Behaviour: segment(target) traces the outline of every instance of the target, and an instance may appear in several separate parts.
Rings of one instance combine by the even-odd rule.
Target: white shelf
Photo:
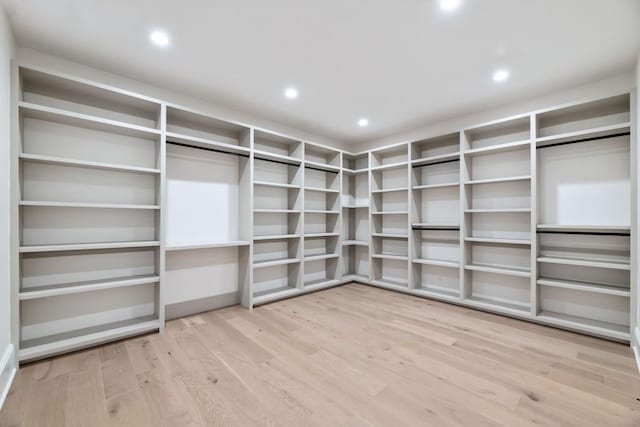
[[[381,259],[385,259],[403,261],[408,261],[408,256],[393,254],[377,253],[379,254],[372,254],[373,259],[374,258]]]
[[[486,147],[477,148],[468,150],[464,152],[465,156],[472,156],[485,155],[496,154],[510,151],[519,150],[530,146],[530,140],[524,140],[522,141],[518,141],[494,145]]]
[[[268,303],[287,298],[298,295],[302,293],[302,289],[288,287],[278,288],[279,289],[270,290],[254,294],[253,299],[253,305],[259,305]]]
[[[567,328],[586,332],[615,339],[628,341],[630,337],[630,330],[629,326],[614,324],[575,316],[559,313],[543,310],[535,317],[543,322]]]
[[[370,214],[375,215],[407,215],[408,213],[408,211],[386,211],[384,212],[373,212]]]
[[[488,213],[486,214],[495,213],[530,213],[533,211],[529,208],[507,208],[503,209],[469,209],[465,210],[465,213],[479,213],[483,214]]]
[[[166,136],[167,142],[175,142],[195,147],[205,148],[209,148],[233,154],[250,154],[250,148],[226,143],[204,138],[196,137],[167,131]]]
[[[478,185],[482,184],[505,183],[510,182],[527,181],[531,181],[531,175],[523,175],[519,176],[506,177],[486,179],[472,180],[465,182],[465,185]]]
[[[491,238],[475,237],[466,237],[464,241],[475,243],[484,243],[504,245],[518,245],[531,246],[531,240],[517,239]]]
[[[411,161],[412,167],[432,165],[430,164],[445,162],[450,161],[459,160],[460,156],[460,152],[452,152],[454,153],[449,153],[433,156],[418,159]]]
[[[461,185],[457,182],[453,182],[449,183],[433,184],[421,185],[417,185],[412,187],[413,190],[424,190],[441,188],[445,188],[449,187],[453,188],[457,188]]]
[[[328,288],[329,287],[340,285],[342,283],[340,280],[323,278],[324,279],[320,279],[309,281],[304,283],[304,289],[307,291],[315,291]]]
[[[405,234],[384,233],[383,233],[372,233],[371,235],[372,237],[376,237],[394,239],[408,239],[409,236]]]
[[[307,191],[321,192],[330,193],[339,193],[339,190],[334,189],[330,189],[317,187],[305,187],[303,188]]]
[[[358,174],[367,173],[369,169],[368,168],[358,169],[353,169],[343,168],[342,170],[344,174],[354,175]]]
[[[394,188],[378,190],[372,190],[371,193],[373,194],[377,194],[395,192],[401,192],[408,191],[408,187],[397,187],[399,188]]]
[[[304,210],[305,214],[339,214],[340,212],[341,211],[323,210]]]
[[[253,267],[254,269],[270,267],[274,266],[291,264],[300,262],[300,258],[283,258],[281,259],[272,260],[266,261],[254,262]]]
[[[465,265],[464,269],[466,270],[483,272],[490,273],[513,276],[518,277],[531,277],[531,270],[527,268],[510,266],[490,264],[473,263],[471,264]]]
[[[365,209],[369,208],[369,205],[342,205],[342,208],[353,209],[361,209],[361,208]]]
[[[38,339],[23,341],[20,346],[19,354],[19,358],[22,362],[55,355],[61,353],[84,348],[99,344],[149,332],[160,329],[160,321],[153,315],[140,318],[87,328],[67,333],[59,334]]]
[[[288,184],[277,183],[273,182],[259,181],[254,181],[254,186],[263,186],[272,187],[283,188],[294,189],[298,189],[302,188],[298,185]]]
[[[47,245],[20,246],[19,253],[36,253],[49,252],[72,251],[98,250],[105,249],[124,249],[131,248],[154,247],[160,246],[160,241],[136,241],[132,242],[119,242],[97,243],[69,244]]]
[[[300,210],[292,209],[254,209],[254,213],[268,213],[266,214],[273,213],[298,213],[302,212]]]
[[[355,273],[350,273],[343,275],[343,281],[367,281],[369,280],[368,275],[366,275]]]
[[[108,209],[149,210],[160,210],[160,205],[147,205],[125,204],[110,204],[94,203],[72,202],[37,201],[19,201],[19,206],[46,207],[75,208],[85,208]]]
[[[622,287],[603,284],[555,279],[541,277],[537,280],[537,284],[542,286],[555,287],[602,294],[626,297],[630,297],[630,289],[626,289]]]
[[[160,277],[156,275],[142,275],[113,279],[95,280],[91,281],[70,283],[61,285],[55,285],[36,287],[19,291],[19,300],[23,301],[42,298],[82,293],[115,288],[126,287],[155,283],[159,281]]]
[[[370,282],[374,285],[389,289],[401,290],[406,291],[408,288],[408,282],[400,281],[384,278],[379,278],[381,279],[376,279]]]
[[[269,152],[261,150],[254,150],[254,158],[258,160],[271,160],[280,162],[295,166],[298,166],[302,164],[302,160],[298,158],[293,157]]]
[[[161,133],[160,130],[109,119],[97,117],[89,115],[41,105],[23,101],[19,101],[18,106],[22,116],[47,121],[75,126],[88,128],[100,131],[104,131],[128,136],[148,138],[149,137],[159,137]]]
[[[460,264],[456,261],[435,259],[415,258],[412,262],[417,264],[437,266],[443,267],[454,268],[459,268]]]
[[[165,251],[169,252],[191,250],[195,250],[217,248],[235,247],[246,246],[250,245],[250,241],[228,241],[226,242],[217,242],[196,244],[182,245],[169,245],[165,247]]]
[[[323,260],[337,258],[340,256],[336,253],[332,253],[330,254],[309,255],[304,257],[304,261],[307,262]]]
[[[160,169],[131,166],[101,162],[80,160],[51,156],[23,153],[19,155],[20,160],[36,163],[64,166],[103,170],[109,170],[121,172],[145,174],[150,174],[155,175],[160,173]]]
[[[407,161],[403,161],[403,162],[392,163],[384,165],[382,165],[371,167],[371,171],[377,171],[394,169],[406,167],[408,166],[408,162]]]
[[[626,263],[602,260],[595,260],[571,258],[553,257],[544,256],[536,258],[539,263],[545,263],[565,265],[599,268],[621,270],[630,270],[630,264]]]
[[[473,307],[483,308],[500,312],[509,313],[520,315],[530,315],[530,306],[528,303],[524,303],[517,301],[513,301],[501,300],[476,296],[472,296],[464,300],[464,302]]]
[[[426,285],[428,286],[416,288],[412,290],[415,294],[432,298],[451,300],[459,300],[459,296],[460,294],[458,290],[454,290],[442,288],[437,288]]]
[[[270,235],[254,236],[253,239],[255,241],[278,240],[283,240],[288,239],[299,238],[301,234],[282,234],[278,235]]]
[[[459,230],[461,225],[457,224],[444,224],[424,223],[412,223],[412,229],[417,230]]]
[[[368,246],[369,244],[369,242],[367,241],[353,240],[343,240],[342,245],[345,246]]]
[[[553,144],[566,142],[583,139],[604,137],[623,133],[630,132],[631,125],[630,121],[621,123],[582,130],[543,137],[538,137],[536,140],[538,147]]]
[[[306,233],[304,234],[304,238],[314,238],[331,237],[335,237],[339,236],[339,233],[331,233],[326,232],[322,233]]]
[[[320,169],[327,172],[333,172],[337,173],[340,171],[340,167],[317,162],[313,161],[305,160],[304,163],[306,168],[308,166],[312,168],[319,169]]]
[[[593,233],[604,234],[611,233],[630,234],[630,226],[608,226],[586,225],[566,225],[544,224],[537,225],[537,230],[542,232],[546,231],[562,233],[562,232],[573,233]]]

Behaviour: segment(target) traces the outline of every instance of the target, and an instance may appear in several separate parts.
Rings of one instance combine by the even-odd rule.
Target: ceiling
[[[640,0],[464,0],[460,8],[452,12],[441,11],[438,0],[108,0],[0,0],[8,11],[18,44],[108,71],[193,96],[346,143],[370,141],[453,116],[500,105],[632,70],[640,47]],[[171,45],[165,50],[149,44],[149,31],[157,27],[167,30],[171,37]],[[491,76],[498,67],[510,69],[510,80],[497,85]],[[295,102],[284,98],[283,91],[290,85],[297,87],[301,95]],[[361,129],[356,123],[361,116],[369,119],[369,126]]]

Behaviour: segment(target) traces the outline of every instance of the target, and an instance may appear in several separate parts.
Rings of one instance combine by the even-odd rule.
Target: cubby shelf
[[[167,131],[166,136],[167,141],[174,142],[200,148],[208,148],[221,151],[226,153],[237,154],[244,154],[248,156],[250,152],[250,148],[226,143],[209,139],[186,135]]]
[[[600,321],[561,313],[554,312],[547,310],[542,310],[535,318],[546,323],[562,327],[586,332],[619,340],[628,341],[630,337],[629,326]]]
[[[19,295],[19,300],[23,301],[42,298],[82,293],[110,289],[155,283],[159,281],[160,277],[156,275],[141,275],[128,277],[80,282],[68,283],[60,285],[43,286],[20,290]]]
[[[493,238],[481,237],[466,237],[464,241],[475,243],[484,243],[502,245],[518,245],[531,246],[531,240],[519,239]]]
[[[452,231],[461,229],[459,224],[446,224],[424,223],[414,223],[410,226],[415,230],[450,230]]]
[[[263,213],[267,214],[280,213],[298,213],[302,212],[298,209],[254,209],[253,213]]]
[[[94,203],[72,202],[41,201],[40,201],[20,201],[19,206],[44,207],[76,208],[106,209],[126,209],[133,210],[137,209],[142,210],[160,210],[160,205],[147,205],[125,204],[116,204]]]
[[[574,233],[612,234],[616,234],[629,235],[631,228],[628,226],[609,226],[587,225],[566,225],[544,224],[539,224],[536,229],[540,232]]]
[[[273,235],[262,235],[254,236],[253,239],[255,241],[282,240],[299,238],[302,236],[299,234],[275,234]]]
[[[328,279],[324,278],[322,279],[318,279],[304,282],[304,289],[307,291],[314,291],[324,289],[332,286],[336,286],[342,283],[340,280],[334,279]]]
[[[259,305],[291,297],[300,294],[301,290],[297,288],[285,287],[278,289],[255,293],[253,297],[253,305]]]
[[[386,253],[376,253],[371,255],[373,258],[384,259],[394,260],[403,261],[407,261],[409,256]]]
[[[547,145],[561,143],[583,139],[593,138],[597,138],[616,135],[630,132],[631,124],[629,121],[620,123],[571,132],[561,133],[561,134],[539,137],[536,140],[537,147],[542,147]]]
[[[354,175],[366,173],[370,170],[368,168],[364,169],[353,169],[343,168],[342,170],[344,174]]]
[[[505,275],[520,277],[531,277],[531,270],[527,268],[501,265],[489,264],[474,263],[472,264],[468,264],[464,266],[464,270],[477,271]]]
[[[283,163],[295,166],[298,166],[302,164],[302,160],[294,157],[269,152],[261,150],[254,150],[254,157],[259,160],[269,160]]]
[[[342,205],[342,208],[351,209],[364,209],[369,208],[369,205]]]
[[[400,168],[407,167],[408,163],[408,162],[404,161],[406,162],[401,162],[393,163],[382,165],[371,167],[371,171],[378,171],[396,169]]]
[[[471,156],[488,155],[495,154],[527,148],[530,144],[530,140],[524,140],[522,141],[518,141],[494,145],[479,148],[471,149],[464,151],[464,156]]]
[[[459,160],[460,156],[460,152],[455,152],[451,153],[448,153],[412,160],[411,164],[413,167],[424,166],[450,161]]]
[[[573,258],[543,256],[536,259],[540,263],[556,264],[597,268],[621,270],[630,270],[630,264],[627,262],[619,262],[603,260],[596,260]]]
[[[23,162],[28,162],[64,166],[103,170],[109,170],[122,172],[157,175],[161,173],[160,169],[139,167],[108,163],[82,160],[58,157],[52,156],[23,153],[18,156]]]
[[[339,193],[339,190],[335,189],[324,188],[316,187],[305,187],[303,188],[307,191],[321,192],[330,193]]]
[[[340,167],[332,165],[325,164],[317,162],[305,160],[304,165],[305,163],[305,167],[307,167],[317,169],[328,172],[333,172],[337,173],[340,171]]]
[[[349,273],[351,274],[347,274],[343,275],[343,281],[368,281],[369,279],[368,275],[353,273]]]
[[[304,257],[304,261],[307,262],[322,260],[329,259],[338,258],[340,254],[334,253],[330,253],[326,254],[310,255]]]
[[[250,241],[242,241],[237,241],[215,242],[208,243],[184,244],[172,245],[174,244],[165,246],[165,251],[170,252],[193,250],[209,249],[216,248],[235,247],[246,246],[250,245]]]
[[[320,210],[307,209],[303,211],[306,213],[304,214],[337,214],[341,213],[339,211],[329,210]]]
[[[259,181],[254,181],[254,186],[262,186],[271,187],[282,188],[297,189],[302,188],[298,185],[290,184],[277,183],[275,182]]]
[[[530,305],[516,301],[504,300],[476,296],[472,296],[464,300],[468,304],[475,307],[488,309],[506,313],[511,313],[519,315],[529,315],[530,309]]]
[[[537,280],[537,284],[545,286],[569,289],[580,291],[611,295],[626,297],[630,297],[630,289],[617,286],[595,283],[576,281],[572,281],[548,278],[541,277]]]
[[[317,233],[305,233],[304,236],[306,238],[314,238],[331,237],[335,237],[339,236],[339,233],[327,232],[321,232]]]
[[[413,263],[425,265],[429,265],[443,267],[455,268],[459,268],[460,264],[456,261],[433,259],[417,258],[412,260]]]
[[[377,194],[395,192],[399,192],[408,191],[408,187],[400,187],[396,188],[393,188],[377,190],[372,190],[371,194]]]
[[[370,282],[373,284],[381,287],[390,289],[407,290],[408,288],[408,282],[390,279],[382,278],[380,279],[376,279]]]
[[[476,185],[485,184],[504,183],[509,182],[528,181],[532,180],[530,175],[523,175],[521,176],[513,176],[509,177],[493,178],[472,180],[466,181],[464,185]]]
[[[373,212],[370,214],[375,215],[407,215],[408,213],[408,211],[384,211],[382,212]]]
[[[91,250],[114,249],[139,248],[148,247],[156,247],[160,246],[160,241],[134,241],[132,242],[117,242],[93,243],[71,244],[45,245],[36,245],[22,246],[19,248],[20,253],[39,253],[50,252],[73,251],[86,251]]]
[[[465,210],[465,213],[488,213],[486,214],[495,213],[531,213],[532,210],[528,208],[504,208],[500,209],[469,209]]]
[[[459,187],[460,184],[457,182],[453,182],[449,183],[432,184],[420,185],[416,185],[411,188],[414,190],[424,190],[442,188],[446,188],[448,187],[455,188]]]
[[[367,241],[355,240],[343,240],[342,243],[343,246],[368,246],[369,244],[369,242]]]
[[[300,262],[300,258],[283,258],[279,259],[264,261],[254,262],[253,267],[254,269],[270,267],[276,266],[283,265],[291,264]]]
[[[402,239],[406,240],[409,236],[405,234],[393,233],[372,233],[371,236],[374,237],[384,238],[395,239]]]

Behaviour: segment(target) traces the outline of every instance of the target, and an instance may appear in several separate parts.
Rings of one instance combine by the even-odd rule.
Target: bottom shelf
[[[299,293],[300,289],[293,287],[282,287],[278,288],[270,289],[254,293],[253,300],[254,305],[262,304],[290,297]]]
[[[304,283],[305,290],[316,289],[322,289],[328,287],[334,286],[343,283],[339,280],[335,279],[324,278],[322,279],[318,279],[309,281]]]
[[[429,296],[433,296],[441,298],[454,298],[458,299],[460,295],[459,290],[453,290],[449,288],[430,286],[426,286],[420,287],[414,290],[422,295]]]
[[[349,281],[349,280],[353,281],[357,281],[361,280],[368,281],[369,279],[368,275],[363,274],[359,273],[347,273],[343,275],[343,281]]]
[[[491,309],[497,309],[501,311],[507,310],[521,314],[530,314],[530,306],[527,304],[515,301],[510,301],[476,296],[472,296],[464,300],[464,301],[475,307]]]
[[[127,337],[141,334],[160,329],[160,323],[156,315],[151,315],[138,318],[101,325],[24,341],[20,342],[19,361],[26,361],[55,355],[61,353],[80,349],[94,345],[116,340]]]
[[[630,328],[629,326],[610,323],[559,313],[548,311],[541,311],[536,318],[542,321],[559,326],[588,332],[602,336],[608,337],[621,340],[630,340]]]
[[[372,281],[371,283],[375,285],[392,288],[401,289],[408,289],[408,283],[406,282],[394,279],[384,278],[380,278]]]

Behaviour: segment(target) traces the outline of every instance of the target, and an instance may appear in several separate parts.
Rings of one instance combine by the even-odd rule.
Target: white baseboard
[[[1,410],[8,394],[17,370],[15,361],[14,348],[12,344],[9,344],[0,358],[0,410]]]
[[[631,341],[636,343],[636,345],[632,347],[634,354],[637,368],[640,373],[640,327],[636,327],[633,332],[633,333],[635,340],[632,339]]]

